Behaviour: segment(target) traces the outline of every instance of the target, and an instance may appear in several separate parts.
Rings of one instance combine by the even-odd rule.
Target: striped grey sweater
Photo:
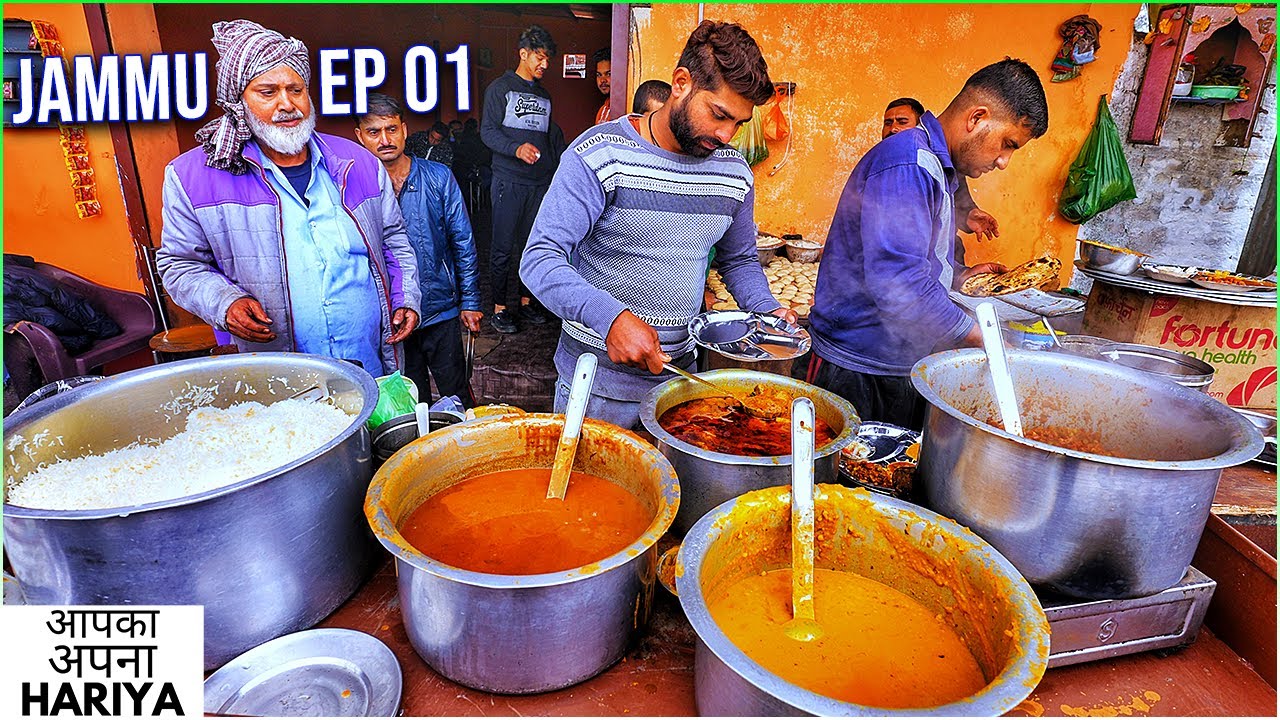
[[[577,353],[591,350],[600,357],[596,394],[623,400],[639,400],[655,383],[669,378],[608,362],[604,339],[618,314],[628,309],[656,329],[665,352],[677,359],[694,349],[686,325],[701,309],[710,248],[715,247],[720,271],[740,307],[766,312],[778,309],[758,261],[753,216],[753,173],[736,149],[722,149],[703,159],[665,151],[642,139],[629,116],[591,127],[564,153],[533,227],[519,268],[522,280],[538,299],[566,322],[555,362],[563,378],[571,375]]]

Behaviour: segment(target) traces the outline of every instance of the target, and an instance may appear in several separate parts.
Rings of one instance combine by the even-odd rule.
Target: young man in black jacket
[[[522,33],[519,40],[519,64],[515,70],[506,72],[487,87],[484,97],[481,135],[484,142],[492,151],[492,240],[490,264],[494,305],[493,326],[500,333],[513,333],[519,330],[519,322],[542,324],[548,321],[547,315],[531,303],[530,292],[517,280],[520,299],[520,317],[508,309],[510,274],[517,268],[533,222],[565,146],[563,132],[551,119],[552,100],[550,94],[539,82],[556,52],[556,45],[549,32],[534,24]]]

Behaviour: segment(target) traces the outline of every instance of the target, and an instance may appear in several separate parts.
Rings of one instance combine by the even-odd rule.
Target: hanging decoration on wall
[[[60,142],[65,163],[70,177],[74,204],[78,218],[85,219],[102,215],[102,211],[97,192],[97,185],[89,154],[86,128],[82,125],[65,125],[59,124]],[[53,23],[32,20],[32,40],[39,48],[43,57],[64,57],[64,50]]]
[[[1084,14],[1071,17],[1060,26],[1059,33],[1063,40],[1062,44],[1051,65],[1054,75],[1051,82],[1063,82],[1071,80],[1079,76],[1083,65],[1094,61],[1096,52],[1100,47],[1100,35],[1102,28],[1101,23]]]

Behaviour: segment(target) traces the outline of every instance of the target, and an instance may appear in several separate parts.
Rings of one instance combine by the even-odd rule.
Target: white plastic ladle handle
[[[1023,437],[1023,430],[1013,384],[1010,375],[997,315],[994,305],[989,302],[983,302],[977,306],[976,312],[991,373],[998,407],[1006,431],[1019,437]]]

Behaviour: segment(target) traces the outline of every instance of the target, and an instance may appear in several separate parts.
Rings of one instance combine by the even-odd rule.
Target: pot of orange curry
[[[1207,520],[1222,469],[1249,461],[1264,449],[1262,437],[1254,427],[1223,402],[1203,392],[1119,364],[1062,353],[1008,350],[1008,361],[1026,437],[1018,437],[1002,430],[983,350],[967,348],[928,356],[913,367],[912,382],[928,403],[917,479],[928,507],[966,525],[1004,554],[1033,585],[1043,585],[1068,595],[1092,599],[1112,599],[1153,595],[1178,583],[1187,571]]]
[[[457,683],[489,692],[516,694],[550,691],[589,679],[616,662],[647,624],[656,580],[656,542],[674,521],[681,495],[673,467],[655,448],[626,430],[588,418],[584,423],[573,471],[564,500],[549,500],[545,496],[564,416],[532,414],[483,418],[450,427],[414,441],[392,456],[376,473],[366,496],[365,513],[376,538],[395,557],[401,612],[412,647],[434,670]]]
[[[741,396],[756,395],[746,399],[765,408],[780,407],[786,410],[771,420],[751,415],[730,398],[718,395],[707,386],[678,377],[650,390],[639,413],[645,429],[654,436],[662,453],[671,461],[681,481],[681,506],[672,528],[677,534],[685,534],[701,516],[723,502],[748,491],[790,483],[790,402],[796,397],[808,397],[814,402],[817,425],[815,435],[814,482],[838,483],[840,451],[855,441],[860,419],[850,402],[821,388],[782,375],[739,369],[725,369],[702,372],[700,376]]]
[[[695,693],[698,712],[703,716],[844,715],[903,716],[958,716],[1001,715],[1030,695],[1045,671],[1049,650],[1049,624],[1036,596],[1014,567],[989,545],[955,522],[903,501],[837,485],[819,485],[815,493],[815,548],[814,611],[821,635],[815,640],[796,640],[785,631],[791,615],[789,488],[772,488],[748,493],[716,507],[689,531],[679,551],[676,581],[680,604],[698,636],[695,658]]]

